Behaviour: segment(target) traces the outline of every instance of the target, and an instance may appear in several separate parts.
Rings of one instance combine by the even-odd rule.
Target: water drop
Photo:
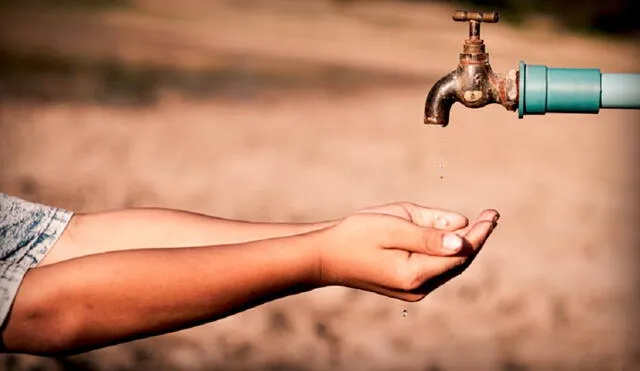
[[[408,313],[409,312],[405,309],[403,309],[402,312],[402,317],[407,317]]]

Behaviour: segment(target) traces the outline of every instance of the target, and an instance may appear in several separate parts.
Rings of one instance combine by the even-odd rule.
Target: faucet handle
[[[468,40],[475,44],[478,43],[482,43],[482,40],[480,38],[480,22],[491,23],[496,23],[499,21],[500,17],[498,12],[480,12],[461,10],[456,10],[453,14],[452,19],[457,22],[462,22],[469,21],[469,38]]]
[[[456,10],[451,18],[455,21],[461,22],[468,21],[473,21],[489,23],[496,23],[499,21],[500,17],[498,12],[478,12],[462,10]]]

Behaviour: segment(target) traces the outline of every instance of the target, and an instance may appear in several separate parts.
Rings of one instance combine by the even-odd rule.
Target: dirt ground
[[[640,123],[637,111],[603,111],[598,115],[546,115],[521,119],[497,105],[471,111],[456,104],[449,128],[426,127],[422,123],[425,94],[435,79],[454,69],[467,28],[450,20],[451,9],[438,5],[359,2],[345,6],[324,1],[138,1],[136,8],[124,7],[97,12],[13,11],[0,15],[0,40],[14,52],[53,52],[65,58],[112,59],[124,65],[155,65],[199,79],[198,71],[215,66],[243,65],[245,85],[229,85],[226,90],[198,95],[158,85],[152,102],[130,104],[72,99],[13,99],[5,94],[0,102],[0,191],[78,211],[92,211],[135,206],[161,206],[249,220],[306,221],[338,217],[365,206],[401,200],[458,210],[471,215],[486,207],[498,208],[503,216],[493,238],[467,272],[420,302],[409,304],[368,293],[333,287],[273,302],[226,319],[186,331],[130,343],[64,359],[1,355],[1,370],[535,370],[640,370],[638,275],[638,171]],[[504,23],[482,27],[495,71],[517,68],[517,61],[554,66],[599,67],[605,72],[637,72],[639,49],[631,43],[567,34],[542,21],[516,28]],[[94,88],[71,81],[72,88],[95,92]]]

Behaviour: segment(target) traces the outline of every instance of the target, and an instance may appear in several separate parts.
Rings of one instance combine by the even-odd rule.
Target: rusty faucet
[[[504,106],[507,110],[514,111],[518,108],[518,71],[510,70],[504,74],[497,74],[492,71],[489,61],[489,54],[485,52],[485,43],[480,37],[480,23],[495,23],[499,21],[499,14],[495,12],[473,12],[458,10],[452,16],[453,20],[459,22],[469,22],[469,37],[465,40],[457,69],[442,78],[431,88],[426,99],[424,123],[442,126],[447,126],[451,107],[457,101],[470,108],[478,108],[494,103],[498,103]]]
[[[437,81],[428,93],[425,106],[424,123],[446,127],[449,122],[450,109],[456,101],[470,108],[478,108],[494,103],[500,104],[510,111],[518,111],[518,117],[522,118],[526,115],[544,115],[548,113],[585,113],[598,114],[601,108],[614,109],[640,109],[640,73],[602,73],[598,68],[555,68],[544,65],[530,65],[520,61],[518,70],[509,70],[503,74],[494,73],[490,65],[484,42],[480,37],[480,23],[495,23],[499,21],[499,14],[495,12],[473,12],[458,10],[452,16],[454,21],[469,22],[469,36],[464,42],[457,69]]]

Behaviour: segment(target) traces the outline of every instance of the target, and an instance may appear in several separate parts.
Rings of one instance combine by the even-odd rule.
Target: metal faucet
[[[431,88],[426,99],[424,123],[438,125],[444,127],[448,125],[451,106],[456,102],[460,102],[465,106],[471,108],[479,108],[494,103],[499,103],[510,111],[515,111],[518,107],[518,84],[519,72],[511,69],[504,74],[497,74],[492,71],[489,61],[489,54],[485,52],[485,43],[480,37],[480,26],[481,22],[490,23],[497,23],[500,15],[496,12],[470,12],[458,9],[452,16],[453,20],[459,22],[469,21],[469,37],[464,42],[463,51],[460,55],[458,68],[442,78]]]

